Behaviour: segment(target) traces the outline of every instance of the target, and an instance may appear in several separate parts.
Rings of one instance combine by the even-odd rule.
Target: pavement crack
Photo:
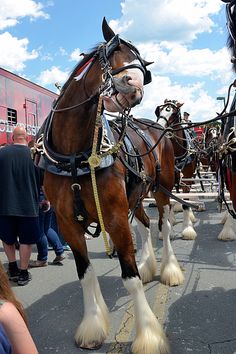
[[[134,309],[133,304],[130,304],[130,305],[125,311],[123,318],[123,320],[119,329],[115,335],[115,342],[107,354],[115,354],[124,353],[124,350],[127,345],[127,341],[129,337],[134,324]]]

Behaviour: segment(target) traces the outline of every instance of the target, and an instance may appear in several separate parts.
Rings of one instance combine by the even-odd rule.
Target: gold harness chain
[[[99,166],[101,161],[101,157],[98,155],[96,150],[97,146],[99,128],[101,125],[101,120],[102,100],[101,96],[99,96],[99,99],[97,111],[95,126],[93,140],[92,151],[91,155],[88,159],[88,162],[90,166],[91,172],[91,177],[94,196],[97,212],[100,225],[104,241],[106,251],[109,257],[111,257],[111,250],[108,242],[107,235],[104,224],[99,198],[96,180],[95,168]]]

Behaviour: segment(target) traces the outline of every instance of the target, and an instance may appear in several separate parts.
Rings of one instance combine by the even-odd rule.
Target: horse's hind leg
[[[139,231],[141,235],[142,241],[142,249],[140,262],[138,266],[139,272],[143,283],[149,282],[153,280],[156,273],[157,268],[157,264],[152,244],[150,229],[150,221],[144,210],[142,203],[135,213],[135,216],[138,226]]]
[[[117,251],[122,271],[122,279],[125,287],[132,297],[134,304],[134,314],[136,330],[136,336],[132,346],[132,352],[135,354],[169,354],[169,348],[167,340],[163,330],[157,319],[150,308],[146,299],[142,282],[140,278],[135,260],[135,256],[131,234],[127,218],[127,211],[125,214],[119,213],[119,215],[116,214],[116,218],[112,218],[113,222],[108,231]]]
[[[227,217],[225,222],[223,228],[218,236],[218,239],[222,241],[231,241],[236,240],[236,220],[228,213],[227,212]]]
[[[197,234],[193,227],[193,222],[196,222],[196,219],[191,208],[192,207],[187,206],[183,204],[182,206],[183,210],[183,219],[182,234],[182,238],[185,240],[194,240],[197,236]],[[184,177],[189,178],[193,176],[195,169],[195,164],[191,163],[184,174]],[[183,192],[185,193],[189,193],[191,188],[192,182],[186,182],[186,184],[183,188]]]
[[[183,205],[183,223],[182,238],[185,240],[192,240],[196,239],[197,235],[196,231],[194,230],[192,220],[192,216],[190,215],[193,215],[192,210],[189,206]]]
[[[153,194],[155,198],[157,205],[159,213],[159,231],[163,240],[163,250],[161,267],[160,274],[161,280],[165,285],[174,286],[182,284],[184,280],[184,276],[174,253],[172,247],[170,240],[171,227],[169,220],[170,208],[169,199],[166,195],[161,192],[155,192]]]

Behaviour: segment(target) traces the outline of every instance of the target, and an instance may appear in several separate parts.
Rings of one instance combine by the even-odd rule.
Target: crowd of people
[[[49,202],[46,198],[43,192],[43,171],[36,166],[32,159],[31,152],[27,142],[27,134],[25,128],[21,126],[17,126],[13,132],[13,144],[6,145],[0,149],[0,163],[2,168],[0,178],[0,236],[8,261],[8,274],[9,280],[15,281],[21,286],[26,285],[32,278],[28,267],[39,267],[48,265],[48,246],[52,247],[56,256],[52,263],[58,265],[65,259],[64,252],[64,246],[68,249],[68,245],[62,245],[62,238],[52,226],[52,216],[54,212]],[[30,260],[32,247],[35,243],[37,247],[38,255],[36,260]],[[19,263],[16,259],[16,245],[19,244]],[[54,218],[54,225],[56,224]]]
[[[12,137],[13,144],[4,144],[0,149],[0,163],[1,167],[0,182],[0,237],[8,262],[6,271],[0,260],[0,354],[34,354],[39,353],[29,332],[25,313],[21,304],[16,298],[9,281],[17,282],[18,286],[23,286],[29,283],[32,278],[29,268],[38,267],[44,267],[48,265],[48,251],[51,247],[55,253],[55,257],[51,264],[56,265],[63,265],[64,255],[65,250],[70,250],[69,246],[64,240],[58,229],[55,212],[49,201],[44,193],[43,186],[43,180],[44,172],[35,165],[32,158],[31,151],[27,141],[27,133],[24,127],[18,126],[14,129]],[[31,260],[32,248],[35,244],[37,248],[37,260]]]

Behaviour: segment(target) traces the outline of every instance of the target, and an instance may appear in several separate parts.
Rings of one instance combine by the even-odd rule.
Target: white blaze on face
[[[169,119],[173,113],[173,111],[171,107],[167,106],[165,106],[160,112],[160,119],[159,117],[158,122],[162,127],[166,128],[167,127],[167,123]]]
[[[141,69],[137,68],[130,68],[126,69],[125,67],[129,65],[136,64],[141,65],[139,60],[136,59],[129,63],[127,62],[123,62],[124,69],[118,74],[113,77],[121,78],[127,76],[129,81],[123,83],[127,86],[128,85],[135,88],[135,91],[131,90],[131,92],[126,94],[119,92],[111,97],[109,96],[103,96],[104,106],[107,111],[114,112],[122,112],[126,108],[133,107],[138,104],[142,100],[143,94],[144,79],[144,75]]]
[[[212,131],[212,138],[214,138],[212,139],[217,138],[217,130],[215,127]]]
[[[142,71],[138,68],[128,68],[130,69],[126,69],[126,71],[127,75],[131,77],[131,80],[129,80],[128,84],[137,87],[142,88],[144,83],[144,75]],[[136,59],[129,63],[125,62],[123,63],[124,67],[129,65],[136,64],[141,65],[139,60]],[[122,76],[124,75],[124,72],[121,72]]]

